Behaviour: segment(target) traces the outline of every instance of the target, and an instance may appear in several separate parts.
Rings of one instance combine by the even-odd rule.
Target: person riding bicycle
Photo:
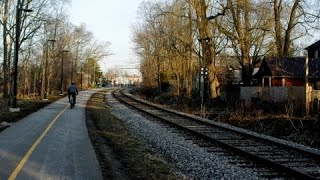
[[[76,104],[76,95],[78,95],[78,91],[77,87],[74,82],[72,82],[68,89],[68,98],[70,103],[70,96],[72,96],[74,101],[74,104]]]

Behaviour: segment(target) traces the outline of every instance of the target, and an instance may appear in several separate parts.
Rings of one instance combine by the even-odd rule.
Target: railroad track
[[[195,140],[202,146],[207,147],[208,151],[214,153],[218,151],[214,144],[218,144],[222,148],[232,152],[230,153],[243,158],[236,157],[234,158],[239,160],[235,163],[243,162],[244,166],[247,166],[253,162],[259,166],[267,166],[277,172],[275,175],[272,171],[267,170],[266,177],[273,177],[307,179],[320,179],[320,150],[313,149],[296,144],[265,136],[235,127],[211,121],[198,117],[162,108],[161,106],[155,105],[142,100],[139,100],[130,95],[115,90],[112,95],[119,100],[133,107],[167,123],[175,127],[188,133],[190,138]],[[257,165],[249,165],[253,167]]]

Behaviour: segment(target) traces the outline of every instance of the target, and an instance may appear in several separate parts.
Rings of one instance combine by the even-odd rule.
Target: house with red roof
[[[320,45],[320,41],[317,42],[307,47],[308,57],[272,58],[264,58],[258,71],[253,77],[258,82],[258,86],[250,87],[241,87],[240,98],[250,102],[252,98],[275,102],[293,102],[309,109],[309,108],[319,110],[320,108],[320,60],[319,55]]]

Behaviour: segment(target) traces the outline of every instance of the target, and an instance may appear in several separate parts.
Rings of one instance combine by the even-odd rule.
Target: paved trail
[[[101,170],[87,132],[87,128],[85,122],[85,106],[87,101],[96,90],[82,91],[77,97],[77,103],[74,109],[69,108],[67,97],[64,98],[32,114],[10,127],[0,133],[0,179],[81,179],[102,179]]]

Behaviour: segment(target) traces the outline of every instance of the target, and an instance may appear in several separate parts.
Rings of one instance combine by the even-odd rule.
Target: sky
[[[133,25],[136,21],[138,16],[138,8],[143,0],[76,0],[72,0],[72,4],[70,10],[70,16],[72,24],[77,25],[84,23],[86,26],[88,31],[92,32],[95,38],[100,41],[107,41],[111,42],[110,50],[113,55],[107,57],[100,62],[100,66],[104,72],[108,69],[117,67],[118,68],[138,68],[139,63],[133,51],[133,44],[131,41],[132,37],[131,30]],[[127,70],[131,73],[138,73],[138,70],[131,72],[134,70]]]

